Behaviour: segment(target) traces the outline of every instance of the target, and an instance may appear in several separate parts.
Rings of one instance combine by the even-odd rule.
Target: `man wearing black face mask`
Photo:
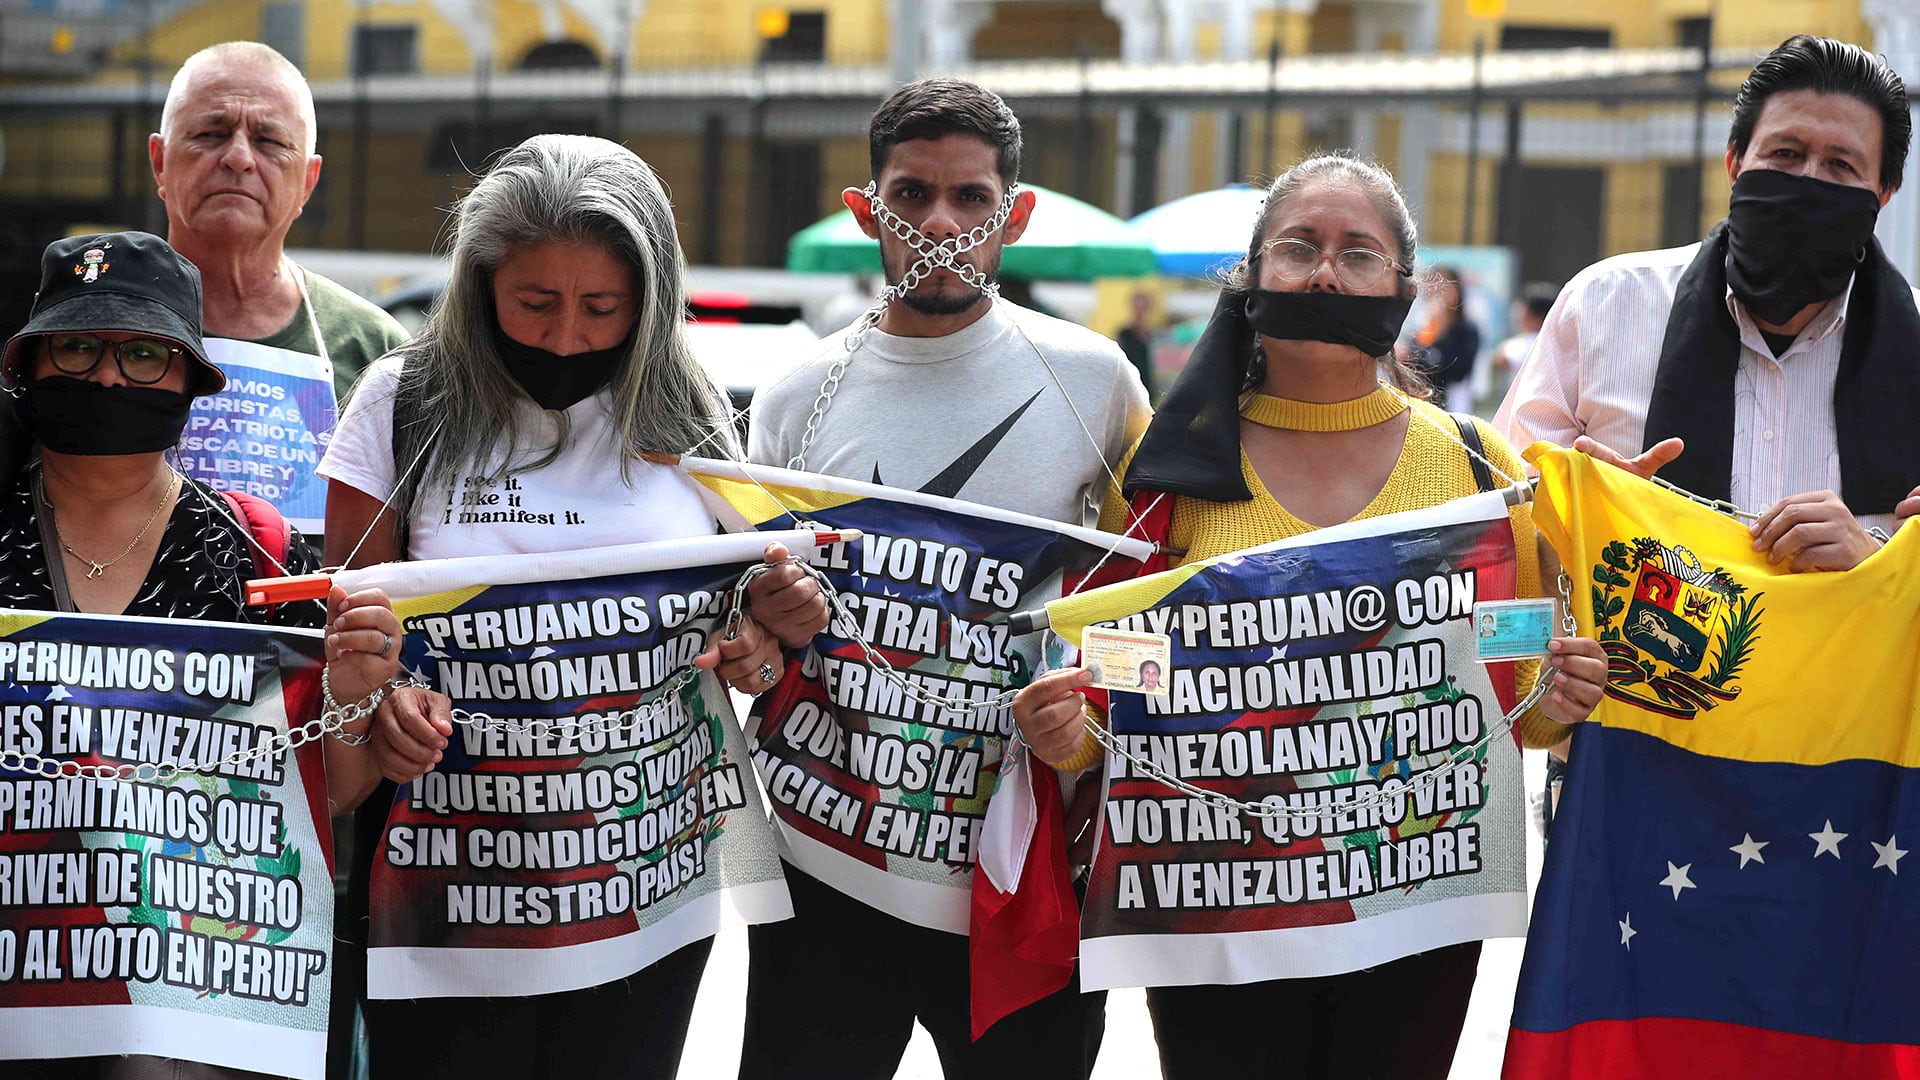
[[[1798,35],[1759,62],[1739,91],[1725,161],[1733,186],[1728,218],[1694,247],[1618,256],[1582,271],[1563,291],[1496,420],[1510,441],[1570,443],[1609,462],[1760,513],[1751,528],[1755,549],[1797,570],[1845,570],[1876,551],[1887,530],[1920,507],[1920,436],[1911,420],[1920,410],[1920,296],[1886,259],[1872,234],[1878,211],[1896,193],[1911,140],[1911,113],[1902,78],[1857,45]]]

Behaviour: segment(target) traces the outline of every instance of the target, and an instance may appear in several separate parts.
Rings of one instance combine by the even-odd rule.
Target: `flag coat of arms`
[[[1528,453],[1542,473],[1533,517],[1575,579],[1574,610],[1582,633],[1599,639],[1609,660],[1609,686],[1589,722],[1579,725],[1533,914],[1506,1057],[1508,1077],[1844,1077],[1920,1075],[1920,863],[1903,863],[1920,831],[1920,533],[1903,528],[1884,549],[1847,573],[1798,573],[1768,563],[1741,523],[1582,455],[1542,446]]]

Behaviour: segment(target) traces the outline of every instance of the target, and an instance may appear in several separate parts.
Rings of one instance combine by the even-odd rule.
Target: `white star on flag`
[[[1287,657],[1288,646],[1282,645],[1273,648],[1270,656],[1269,661],[1281,660]]]
[[[54,684],[48,689],[46,700],[51,701],[62,701],[70,699],[72,696],[64,685]]]
[[[1620,943],[1630,951],[1631,947],[1630,939],[1639,932],[1630,926],[1630,911],[1625,918],[1617,922],[1621,933]]]
[[[543,645],[534,649],[530,655],[530,658],[537,659],[553,655],[555,650],[548,646]]]
[[[1669,861],[1667,865],[1669,869],[1668,876],[1660,881],[1661,885],[1671,887],[1675,901],[1679,898],[1683,889],[1698,888],[1689,878],[1689,872],[1692,864],[1677,866]]]
[[[1874,848],[1878,856],[1873,868],[1885,867],[1897,876],[1897,863],[1908,851],[1896,847],[1897,836],[1890,836],[1885,845],[1870,842],[1870,846]]]
[[[431,658],[440,659],[448,658],[448,654],[436,648],[429,646],[425,651],[425,655]]]
[[[1764,859],[1760,851],[1771,842],[1755,841],[1749,833],[1744,835],[1743,843],[1729,847],[1729,850],[1739,854],[1741,860],[1738,868],[1743,869],[1750,861],[1764,863]]]
[[[1830,852],[1837,859],[1841,858],[1838,848],[1838,843],[1850,834],[1835,832],[1830,819],[1825,822],[1822,832],[1808,834],[1809,838],[1815,840],[1817,845],[1814,858],[1818,858],[1821,854]]]

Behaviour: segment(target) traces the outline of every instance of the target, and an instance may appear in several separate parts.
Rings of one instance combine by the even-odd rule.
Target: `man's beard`
[[[917,291],[905,294],[901,299],[910,310],[924,317],[941,317],[961,314],[969,310],[986,297],[980,289],[962,283],[963,289],[959,293],[937,292],[923,294]],[[995,282],[1001,265],[1002,247],[996,244],[991,250],[990,259],[986,266],[976,268],[988,282]],[[903,275],[903,269],[883,256],[886,283],[890,286],[897,284]]]

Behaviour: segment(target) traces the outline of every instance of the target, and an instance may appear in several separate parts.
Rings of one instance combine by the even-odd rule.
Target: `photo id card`
[[[1549,640],[1554,636],[1558,602],[1550,598],[1489,601],[1474,604],[1473,615],[1477,659],[1484,662],[1537,658],[1547,653]]]
[[[1168,682],[1171,674],[1171,638],[1166,635],[1102,628],[1087,628],[1082,635],[1081,664],[1092,676],[1092,686],[1108,690],[1144,694],[1165,698],[1170,695]]]

